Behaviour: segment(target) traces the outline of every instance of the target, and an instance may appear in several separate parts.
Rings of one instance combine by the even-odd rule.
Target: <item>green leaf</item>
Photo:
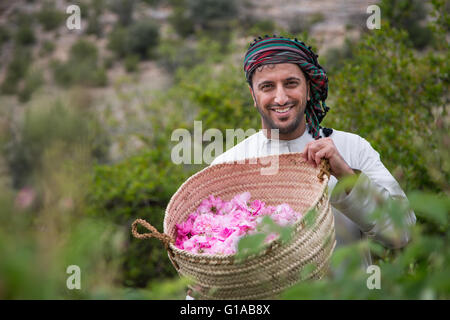
[[[266,234],[262,233],[258,233],[256,234],[244,236],[242,239],[241,238],[238,244],[238,251],[236,255],[237,260],[238,259],[243,259],[249,256],[254,254],[258,254],[264,247],[264,241],[266,237]]]

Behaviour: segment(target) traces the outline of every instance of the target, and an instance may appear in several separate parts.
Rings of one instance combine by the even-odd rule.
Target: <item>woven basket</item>
[[[224,163],[208,167],[198,172],[185,181],[171,199],[166,210],[164,221],[164,233],[162,234],[144,220],[138,219],[132,225],[133,236],[141,239],[155,237],[161,240],[165,245],[172,263],[179,273],[194,280],[194,285],[190,286],[197,298],[204,299],[273,299],[282,291],[296,283],[308,279],[320,279],[328,272],[329,260],[335,246],[334,218],[330,207],[328,195],[329,166],[327,160],[322,160],[320,166],[314,167],[305,162],[300,152],[248,159],[243,163]],[[195,254],[176,248],[173,242],[176,237],[176,224],[185,221],[190,213],[194,212],[201,202],[211,194],[229,202],[235,195],[249,190],[253,199],[258,199],[269,205],[275,206],[282,203],[287,203],[296,211],[304,215],[311,209],[316,209],[316,216],[312,224],[307,226],[303,218],[297,222],[290,241],[282,244],[277,240],[271,242],[265,251],[242,260],[237,260],[234,255],[215,255]],[[278,174],[262,175],[260,170],[267,167],[269,161],[279,161]],[[306,265],[313,265],[315,269],[306,276],[300,276]],[[139,234],[136,229],[139,224],[147,228],[151,233]]]

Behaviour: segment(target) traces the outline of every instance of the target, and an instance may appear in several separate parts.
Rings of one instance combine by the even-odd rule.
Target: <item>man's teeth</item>
[[[293,107],[286,107],[288,108],[278,109],[271,109],[276,112],[281,113],[285,112],[292,108]]]

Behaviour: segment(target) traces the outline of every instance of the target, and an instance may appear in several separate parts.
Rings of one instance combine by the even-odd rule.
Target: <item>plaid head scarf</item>
[[[253,42],[249,47],[244,59],[244,69],[247,81],[252,88],[252,77],[255,70],[262,65],[284,63],[293,63],[298,65],[305,75],[310,81],[310,90],[311,96],[307,104],[305,112],[308,126],[308,132],[316,139],[321,138],[320,133],[320,123],[330,108],[325,103],[328,91],[328,79],[324,70],[317,61],[318,56],[308,47],[302,42],[296,39],[290,39],[276,36],[270,37],[267,34],[264,38],[260,37]],[[327,137],[332,133],[332,129],[323,128],[323,132]]]

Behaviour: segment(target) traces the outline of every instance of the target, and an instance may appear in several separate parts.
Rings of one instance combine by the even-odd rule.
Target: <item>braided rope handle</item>
[[[145,220],[141,219],[136,219],[132,225],[132,233],[135,238],[142,239],[156,238],[162,242],[168,252],[170,259],[176,270],[179,270],[179,266],[174,257],[174,254],[172,250],[169,245],[170,243],[174,243],[173,239],[167,234],[158,232],[158,230]],[[151,232],[149,233],[145,233],[141,234],[137,232],[137,228],[138,224],[144,227]]]
[[[168,235],[163,233],[158,232],[158,230],[149,223],[146,221],[142,219],[137,219],[133,222],[132,227],[132,233],[135,238],[142,239],[155,238],[161,241],[165,246],[168,251],[169,248],[169,244],[174,242],[172,238]],[[149,233],[138,233],[137,228],[138,224],[144,227],[150,231]]]
[[[331,168],[329,162],[329,160],[325,158],[322,158],[320,164],[319,163],[320,171],[318,177],[322,183],[325,174],[326,176],[327,174],[328,178],[329,178],[331,174],[330,172]]]

